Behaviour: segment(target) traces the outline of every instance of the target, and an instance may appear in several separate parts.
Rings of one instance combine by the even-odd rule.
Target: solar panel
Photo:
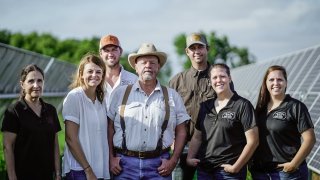
[[[309,70],[309,69],[312,65],[314,61],[310,61],[310,58],[308,58],[302,61],[298,62],[301,65],[296,68],[298,70],[292,75],[296,76],[292,86],[291,85],[290,89],[296,91],[298,87],[305,76],[305,75]],[[306,54],[309,54],[308,57],[310,57],[310,55],[312,51],[310,51],[310,53],[308,53],[309,51],[308,50]]]
[[[231,74],[236,90],[238,94],[248,99],[255,106],[257,100],[262,78],[267,68],[272,65],[281,65],[286,68],[288,75],[288,82],[287,93],[293,97],[300,100],[305,103],[308,108],[315,127],[314,129],[317,140],[316,144],[307,158],[308,166],[311,170],[320,174],[320,108],[320,45],[313,47],[290,53],[281,57],[277,57],[261,62],[237,68],[231,70]]]
[[[18,95],[20,90],[19,82],[19,78],[20,72],[22,68],[29,64],[35,64],[44,70],[45,70],[51,59],[51,57],[46,56],[36,53],[17,48],[4,44],[0,43],[0,94],[0,98],[3,99],[7,97],[14,97]],[[69,63],[57,60],[54,60],[52,64],[45,75],[45,82],[44,96],[61,96],[65,95],[68,91],[68,85],[71,83],[70,78],[72,73],[76,70],[76,66]],[[46,74],[50,74],[50,76],[46,76]]]

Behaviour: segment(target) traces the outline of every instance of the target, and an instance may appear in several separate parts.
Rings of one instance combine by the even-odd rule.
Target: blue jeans
[[[274,180],[308,180],[308,170],[306,162],[300,165],[300,166],[297,170],[291,173],[288,173],[283,171],[275,170],[268,172],[251,171],[252,178],[255,180],[267,180],[265,179]]]
[[[66,180],[86,180],[86,175],[84,171],[85,170],[80,170],[78,171],[74,170],[70,170],[70,172],[66,173]]]
[[[138,179],[145,180],[171,180],[171,174],[168,176],[164,177],[159,175],[157,168],[161,166],[162,161],[160,160],[165,159],[169,159],[170,157],[169,153],[164,153],[160,156],[155,158],[141,159],[134,157],[127,156],[120,154],[116,154],[121,158],[120,161],[120,165],[122,169],[122,171],[118,176],[114,176],[114,180],[124,180],[122,179],[131,180],[140,180]]]
[[[247,166],[245,166],[237,173],[231,173],[225,172],[223,168],[218,168],[214,170],[215,171],[209,173],[204,171],[199,168],[198,169],[197,174],[198,172],[198,180],[226,180],[245,180],[246,178],[247,170]]]
[[[74,170],[70,170],[70,172],[66,173],[66,180],[86,180],[86,175],[84,171],[85,170],[80,170],[78,171]],[[103,180],[102,178],[98,178],[98,180]]]

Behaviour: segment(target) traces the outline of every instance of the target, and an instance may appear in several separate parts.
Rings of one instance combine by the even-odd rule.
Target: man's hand
[[[110,157],[110,171],[115,175],[119,175],[121,173],[122,169],[120,165],[120,157]]]
[[[171,159],[170,160],[164,159],[162,159],[162,163],[160,167],[158,169],[159,174],[162,176],[166,176],[170,175],[172,171],[173,171],[176,166],[177,163]]]

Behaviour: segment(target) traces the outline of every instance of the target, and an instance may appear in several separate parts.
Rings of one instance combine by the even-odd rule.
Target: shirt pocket
[[[164,102],[160,104],[156,104],[155,107],[156,112],[160,112],[158,113],[154,113],[153,120],[154,118],[153,122],[154,126],[158,126],[161,130],[161,127],[165,119],[166,111],[166,107]],[[169,115],[168,124],[166,129],[170,128],[169,127],[174,129],[174,128],[176,125],[176,120],[177,118],[174,109],[175,107],[170,105],[170,102],[169,105]]]
[[[138,120],[142,118],[142,107],[141,103],[137,102],[133,102],[127,105],[126,105],[124,113],[124,117],[126,126],[131,127],[129,126],[133,126],[139,123],[140,121]]]

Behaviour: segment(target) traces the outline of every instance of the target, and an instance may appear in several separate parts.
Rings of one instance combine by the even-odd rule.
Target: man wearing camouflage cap
[[[172,78],[169,83],[169,87],[173,88],[180,94],[183,99],[188,113],[191,117],[191,121],[188,122],[187,127],[187,140],[186,147],[183,153],[180,158],[180,165],[183,171],[183,180],[192,180],[196,169],[186,164],[187,148],[193,134],[195,122],[196,122],[200,106],[200,103],[214,96],[214,91],[210,84],[210,79],[208,75],[208,71],[210,66],[208,62],[208,56],[209,46],[207,42],[206,38],[203,34],[197,33],[192,33],[186,37],[186,47],[185,51],[190,60],[192,65],[191,68],[179,73]]]

